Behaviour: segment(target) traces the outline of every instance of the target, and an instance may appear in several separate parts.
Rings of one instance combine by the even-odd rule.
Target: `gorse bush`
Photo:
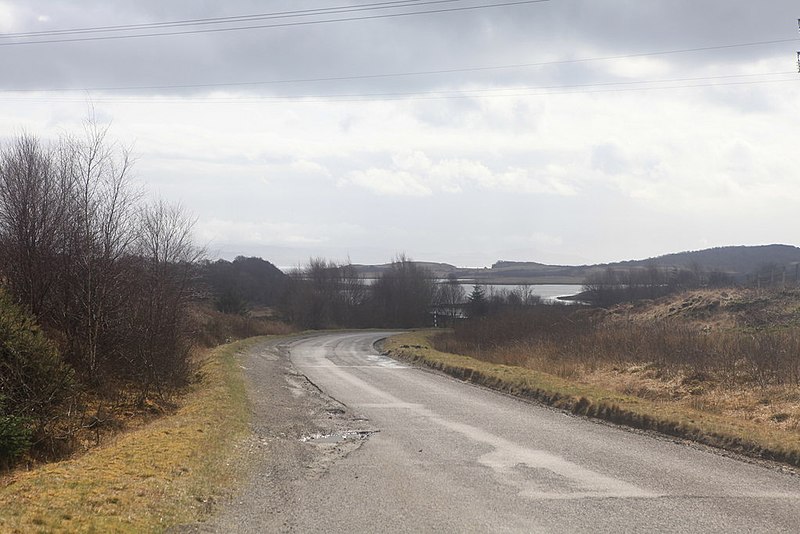
[[[73,370],[62,361],[55,347],[44,335],[31,316],[14,304],[5,292],[0,291],[0,465],[8,464],[27,450],[35,433],[41,432],[53,414],[53,410],[76,390]]]
[[[0,397],[0,469],[4,469],[11,465],[13,462],[28,451],[31,445],[32,430],[29,419],[15,415],[7,414],[3,414],[4,408],[4,401]]]

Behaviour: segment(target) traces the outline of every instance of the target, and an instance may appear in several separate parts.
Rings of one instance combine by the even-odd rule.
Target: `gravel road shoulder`
[[[293,513],[297,508],[299,489],[324,475],[333,462],[357,450],[375,429],[364,419],[344,405],[323,393],[291,364],[288,349],[294,343],[312,336],[298,336],[259,342],[239,357],[245,375],[252,412],[252,436],[242,459],[247,475],[241,486],[241,490],[227,502],[218,503],[219,512],[207,522],[171,528],[169,532],[176,533],[293,531]]]

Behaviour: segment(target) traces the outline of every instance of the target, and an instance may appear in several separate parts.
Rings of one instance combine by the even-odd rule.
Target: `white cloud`
[[[653,57],[628,57],[614,60],[607,62],[607,71],[613,75],[624,78],[637,79],[655,79],[664,78],[668,76],[671,70],[671,64],[663,58]]]
[[[262,244],[266,245],[283,244],[316,244],[322,242],[322,238],[304,233],[306,229],[298,225],[286,223],[263,223],[243,221],[212,219],[199,222],[197,226],[197,235],[201,241],[213,243],[228,242],[247,244]]]
[[[7,2],[0,2],[0,32],[9,33],[16,30],[18,22],[18,11],[13,5]]]
[[[210,92],[177,91],[165,96],[151,93],[92,94],[99,115],[113,118],[111,136],[135,147],[136,175],[170,200],[180,200],[199,217],[202,236],[220,242],[335,251],[375,249],[426,253],[428,259],[468,258],[492,263],[501,247],[544,256],[611,260],[709,245],[797,239],[792,230],[800,195],[800,172],[795,160],[800,89],[793,83],[588,93],[605,87],[571,89],[538,96],[441,99],[435,91],[603,83],[619,77],[633,80],[792,71],[794,52],[781,45],[522,68],[292,84],[270,84]],[[576,0],[577,4],[550,2],[547,18],[506,16],[503,9],[474,16],[431,18],[425,25],[373,22],[354,33],[346,24],[304,27],[308,39],[298,39],[294,30],[195,36],[165,40],[20,47],[2,57],[3,87],[111,86],[327,77],[542,62],[739,42],[747,35],[793,35],[796,3],[710,0],[700,9],[692,2],[665,3]],[[248,12],[252,5],[238,2],[181,4],[147,1],[119,5],[91,0],[84,3],[0,0],[0,31],[36,31],[44,13],[62,26],[114,24],[121,19],[139,22]],[[24,130],[45,138],[79,130],[87,102],[57,102],[65,94],[7,94],[0,101],[0,138]],[[421,91],[421,98],[364,102],[200,102],[208,96],[230,99],[281,94],[371,93]],[[282,50],[268,62],[262,61],[269,50]],[[398,55],[394,42],[408,44]],[[361,261],[385,261],[384,255]],[[721,13],[730,24],[717,24]]]
[[[253,221],[214,218],[199,221],[195,232],[199,241],[203,243],[209,243],[212,248],[215,244],[226,243],[235,243],[245,245],[284,246],[300,245],[304,246],[315,245],[323,245],[335,238],[340,238],[344,236],[357,236],[363,234],[363,230],[358,226],[342,223],[325,224],[276,222],[268,221]]]
[[[354,171],[350,173],[347,179],[340,182],[341,185],[352,184],[369,190],[380,195],[421,196],[429,196],[434,192],[429,186],[425,185],[422,177],[407,171],[373,168],[362,171]]]
[[[388,195],[426,196],[438,193],[460,193],[469,189],[486,190],[528,194],[575,195],[577,190],[570,182],[568,169],[556,164],[549,164],[540,169],[534,169],[511,166],[496,172],[480,161],[458,158],[445,158],[434,162],[424,152],[417,151],[408,154],[396,154],[392,156],[393,167],[388,169],[375,167],[351,172],[346,179],[340,181],[340,185],[353,185],[365,188],[379,194]]]

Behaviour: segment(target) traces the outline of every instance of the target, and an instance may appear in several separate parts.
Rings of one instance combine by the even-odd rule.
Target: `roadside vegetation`
[[[269,314],[247,309],[232,313],[219,304],[224,295],[266,284],[258,277],[265,272],[283,274],[266,262],[247,259],[232,264],[202,262],[202,252],[192,241],[193,219],[178,206],[148,200],[132,179],[129,151],[109,139],[107,129],[89,121],[82,138],[64,136],[51,144],[23,134],[0,148],[0,475],[16,466],[28,467],[85,452],[122,431],[174,412],[181,396],[194,382],[198,350],[248,336],[290,332],[293,328]],[[255,307],[275,295],[276,288],[253,294]]]
[[[212,510],[215,502],[232,490],[231,486],[244,467],[237,462],[237,448],[242,446],[249,431],[249,405],[236,354],[256,341],[252,339],[227,345],[202,354],[194,383],[178,400],[173,414],[119,436],[89,453],[73,459],[47,464],[30,471],[18,470],[5,477],[0,485],[0,532],[160,532],[172,525],[203,520]]]
[[[451,330],[434,332],[422,339],[400,341],[390,346],[408,356],[424,347],[433,353],[425,357],[431,365],[448,367],[453,375],[472,376],[458,367],[499,366],[479,372],[480,381],[499,381],[499,387],[523,388],[530,395],[580,413],[652,429],[800,465],[800,289],[703,289],[681,292],[658,299],[628,302],[606,309],[583,307],[542,305],[511,308],[461,321]],[[469,359],[456,364],[446,354],[468,355]],[[535,373],[536,379],[522,378],[515,370]],[[513,376],[512,385],[503,384],[503,375]]]

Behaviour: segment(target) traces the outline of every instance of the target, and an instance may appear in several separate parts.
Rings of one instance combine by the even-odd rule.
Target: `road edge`
[[[582,385],[536,371],[519,367],[489,363],[466,356],[441,352],[433,349],[429,339],[436,331],[417,331],[388,337],[382,344],[382,352],[390,357],[439,371],[461,381],[468,382],[520,398],[532,401],[577,415],[608,422],[630,428],[652,432],[666,436],[690,441],[748,458],[800,467],[800,438],[794,447],[759,441],[749,438],[748,426],[722,423],[711,414],[697,413],[697,417],[691,420],[671,418],[666,410],[652,402]]]

